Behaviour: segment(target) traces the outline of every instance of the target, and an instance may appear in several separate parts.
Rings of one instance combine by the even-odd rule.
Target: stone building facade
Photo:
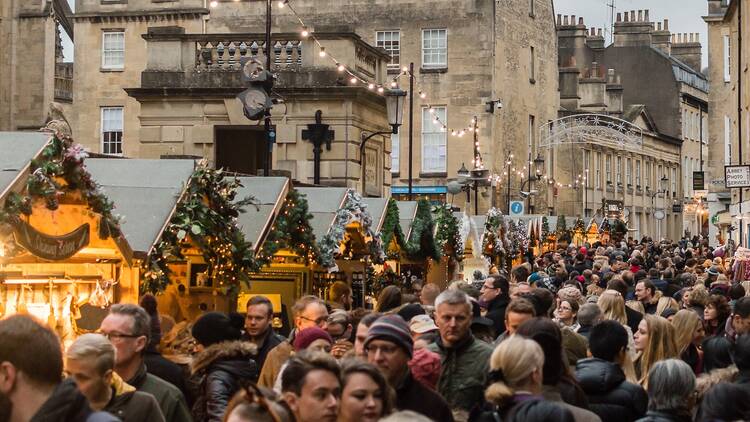
[[[693,171],[700,171],[701,161],[704,166],[708,151],[706,129],[708,84],[700,69],[700,45],[695,34],[670,34],[667,19],[657,24],[650,22],[648,10],[619,13],[614,26],[614,43],[606,46],[600,29],[586,28],[582,18],[571,16],[558,16],[560,76],[561,117],[586,113],[604,115],[621,119],[615,126],[634,130],[642,140],[640,147],[632,145],[618,152],[595,135],[583,142],[583,151],[553,150],[550,161],[560,163],[550,176],[554,179],[549,186],[563,204],[555,208],[574,214],[591,216],[602,210],[602,199],[623,201],[633,234],[678,238],[687,233],[694,235],[707,231],[707,217],[692,192]]]
[[[724,165],[750,164],[750,147],[748,143],[750,136],[750,78],[747,65],[750,54],[750,25],[747,16],[750,11],[750,0],[708,0],[708,14],[704,17],[709,29],[709,61],[711,92],[709,100],[713,110],[709,124],[711,141],[709,159],[711,171],[711,186],[710,197],[716,205],[711,208],[712,226],[721,231],[717,233],[722,241],[730,238],[747,247],[750,230],[750,189],[726,189],[724,183]],[[713,235],[710,240],[714,243],[719,240]],[[740,30],[742,37],[741,50],[739,40]]]
[[[500,176],[508,154],[512,152],[519,168],[525,167],[528,155],[536,156],[538,127],[556,116],[558,102],[553,9],[551,0],[532,0],[527,2],[492,0],[430,1],[294,0],[293,7],[312,32],[320,34],[355,34],[359,40],[350,45],[366,44],[384,48],[392,55],[387,71],[388,78],[397,78],[401,89],[409,89],[408,75],[400,75],[402,67],[414,62],[415,92],[413,120],[413,181],[419,196],[451,200],[445,189],[463,163],[471,170],[474,144],[468,130],[473,118],[477,117],[477,139],[484,166]],[[91,140],[87,146],[95,151],[105,152],[102,141],[111,120],[102,117],[110,108],[121,114],[121,153],[140,157],[169,154],[196,154],[213,158],[212,138],[216,125],[248,125],[228,94],[225,116],[213,122],[213,113],[204,113],[199,128],[175,116],[169,117],[179,129],[159,129],[165,142],[153,142],[155,129],[140,130],[151,124],[135,97],[129,97],[121,88],[141,88],[141,72],[147,70],[148,45],[141,37],[150,27],[174,26],[183,28],[187,37],[199,34],[258,34],[264,29],[265,3],[245,1],[216,1],[216,8],[202,1],[186,0],[171,2],[78,0],[76,18],[76,60],[91,61],[77,76],[76,100],[81,99],[75,127]],[[322,152],[322,184],[362,187],[361,181],[350,177],[364,173],[359,163],[360,134],[386,129],[382,99],[378,110],[371,105],[355,111],[353,103],[331,112],[307,99],[293,107],[275,107],[273,113],[277,125],[278,141],[274,150],[274,168],[288,171],[301,182],[312,182],[311,148],[301,139],[303,126],[312,122],[315,110],[321,109],[324,123],[331,123],[336,139],[349,147]],[[408,109],[398,136],[377,136],[367,143],[370,163],[384,169],[382,176],[371,175],[386,196],[391,185],[399,197],[408,183],[408,152],[409,122]],[[275,34],[299,34],[302,26],[288,8],[274,8],[272,29]],[[507,179],[503,178],[494,187],[482,188],[480,213],[493,203],[504,208]],[[125,50],[120,69],[103,69],[99,62],[105,37],[117,43],[113,53]],[[316,44],[302,40],[302,56],[317,49]],[[522,180],[512,179],[511,194],[516,199]],[[355,87],[338,84],[340,92],[357,92],[363,86]],[[446,127],[432,123],[430,108]],[[182,116],[176,105],[168,105],[168,109]],[[461,206],[465,195],[457,196],[455,204]],[[180,108],[186,109],[190,100],[183,98]],[[116,37],[104,31],[125,33]]]
[[[72,23],[69,19],[71,12],[67,2],[63,0],[46,1],[42,0],[30,0],[26,1],[0,1],[0,48],[0,120],[0,131],[36,130],[44,126],[50,103],[57,102],[69,117],[71,113],[73,70],[72,63],[63,63],[62,50],[58,24],[70,35],[72,35]]]

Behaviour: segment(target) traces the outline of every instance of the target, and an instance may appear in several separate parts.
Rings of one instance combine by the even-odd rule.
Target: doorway
[[[215,126],[215,168],[238,173],[262,176],[268,158],[266,152],[266,138],[263,126]]]

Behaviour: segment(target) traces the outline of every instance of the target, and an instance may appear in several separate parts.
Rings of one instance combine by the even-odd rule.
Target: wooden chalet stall
[[[15,313],[29,313],[48,323],[66,344],[82,333],[97,329],[112,302],[138,302],[138,268],[132,257],[131,247],[121,233],[118,218],[114,216],[110,199],[95,185],[84,164],[85,152],[68,138],[54,136],[49,133],[22,133],[0,132],[0,205],[0,316]]]
[[[435,240],[435,225],[431,211],[431,203],[424,199],[419,201],[398,201],[399,208],[403,207],[404,211],[400,215],[405,237],[405,252],[402,256],[401,263],[401,272],[408,280],[413,276],[426,282],[434,282],[444,287],[446,276],[446,268],[436,264],[440,264],[441,254]]]
[[[461,268],[460,276],[455,276],[453,280],[459,279],[470,282],[474,280],[474,273],[478,271],[485,276],[489,273],[489,265],[488,260],[482,255],[482,240],[485,229],[486,215],[474,215],[470,216],[462,212],[463,213],[456,213],[461,222],[461,237],[463,245],[463,258]]]
[[[349,189],[329,187],[308,187],[296,189],[307,197],[310,212],[313,216],[311,224],[320,252],[320,259],[313,273],[312,293],[322,298],[327,298],[330,285],[339,280],[350,284],[353,291],[354,307],[364,306],[367,280],[367,269],[373,263],[382,263],[385,258],[381,240],[376,231],[374,222],[367,205],[357,192]]]

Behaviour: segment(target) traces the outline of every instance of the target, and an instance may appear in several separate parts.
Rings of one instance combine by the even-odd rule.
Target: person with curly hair
[[[732,312],[728,302],[725,296],[715,294],[710,296],[708,301],[704,309],[704,324],[707,336],[722,336],[725,332],[726,322]]]

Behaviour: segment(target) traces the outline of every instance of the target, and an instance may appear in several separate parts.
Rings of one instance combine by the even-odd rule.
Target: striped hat
[[[369,329],[368,334],[364,343],[365,349],[372,340],[379,339],[390,341],[403,348],[411,359],[413,352],[413,341],[409,327],[401,316],[393,314],[380,317]]]

